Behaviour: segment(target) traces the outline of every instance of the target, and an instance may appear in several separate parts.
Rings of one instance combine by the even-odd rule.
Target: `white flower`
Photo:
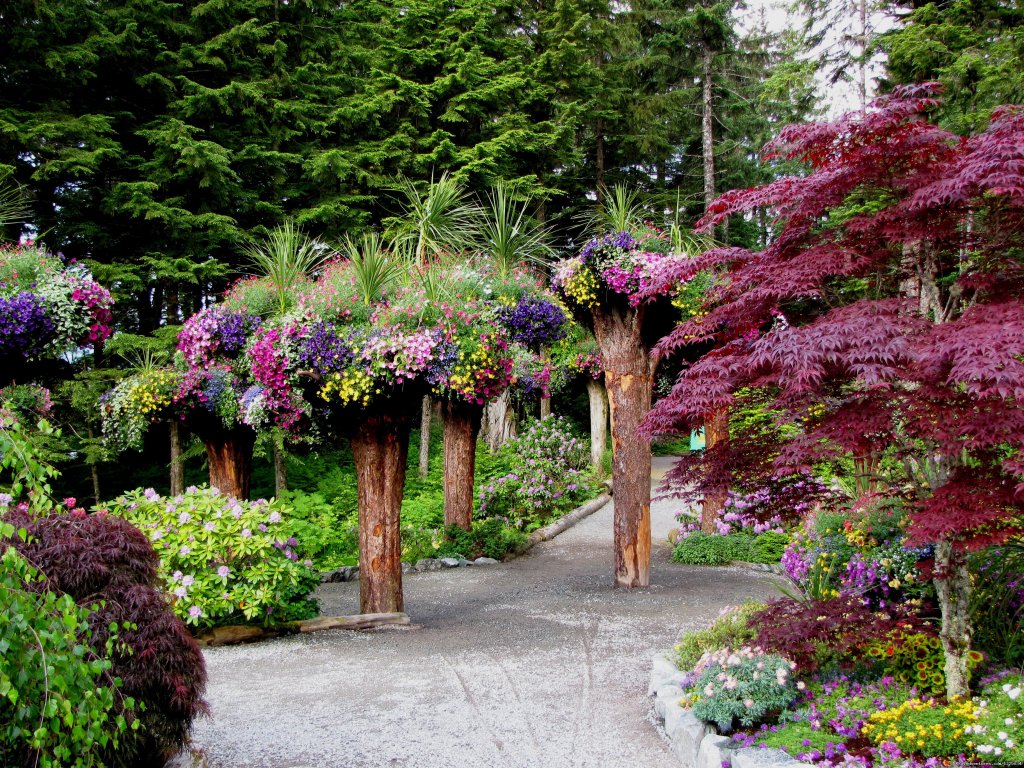
[[[1012,700],[1016,700],[1020,696],[1021,692],[1021,688],[1018,686],[1008,691],[1007,696]]]
[[[1008,738],[1008,734],[1004,731],[1001,731],[997,733],[997,737],[1002,741],[1004,741]]]

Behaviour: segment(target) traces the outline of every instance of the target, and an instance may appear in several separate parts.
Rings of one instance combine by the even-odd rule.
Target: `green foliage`
[[[263,242],[249,246],[244,250],[252,264],[270,282],[276,298],[276,312],[283,315],[292,305],[297,287],[308,279],[323,263],[329,252],[325,247],[306,236],[294,223],[289,220],[269,232]]]
[[[800,754],[817,750],[824,753],[828,745],[835,743],[839,738],[836,734],[829,730],[818,728],[813,728],[807,720],[796,720],[787,723],[775,730],[769,731],[759,738],[758,743],[763,744],[768,748],[780,749],[795,757]]]
[[[755,635],[755,631],[749,627],[749,618],[765,606],[760,603],[748,602],[738,607],[730,609],[720,615],[709,628],[684,634],[674,649],[676,666],[682,670],[692,670],[705,652],[748,645]]]
[[[42,577],[10,546],[0,556],[0,744],[0,763],[7,765],[36,765],[42,768],[102,766],[100,755],[139,722],[129,725],[115,707],[116,683],[110,678],[111,656],[116,644],[116,626],[111,627],[100,656],[88,647],[90,609],[80,608],[70,596],[33,588]],[[131,710],[135,702],[122,700],[122,710]],[[6,525],[0,535],[7,536],[14,534]]]
[[[688,565],[699,565],[710,566],[725,565],[735,559],[736,548],[734,540],[727,536],[719,536],[697,531],[679,541],[673,551],[672,558],[676,562]]]
[[[1024,663],[1024,543],[1019,539],[1012,539],[1004,545],[983,550],[972,557],[971,568],[974,578],[971,594],[971,620],[974,631],[975,647],[984,648],[990,656],[1012,667],[1022,667]]]
[[[866,648],[867,655],[898,682],[908,687],[914,687],[923,694],[943,696],[946,690],[945,671],[945,655],[939,638],[931,634],[916,632],[893,631],[886,641],[870,643]],[[975,670],[983,659],[982,654],[972,650],[968,655],[968,669]]]
[[[913,697],[893,708],[877,712],[869,716],[868,721],[862,733],[877,745],[888,741],[903,750],[927,757],[951,756],[970,753],[974,739],[972,731],[977,722],[974,703],[970,699],[945,705],[933,699],[924,700]]]
[[[175,597],[174,610],[179,617],[199,630],[222,624],[247,623],[267,625],[316,616],[317,603],[308,596],[320,582],[308,563],[298,563],[294,548],[297,542],[284,536],[283,525],[291,510],[280,502],[240,502],[201,487],[173,499],[161,497],[150,489],[131,492],[106,505],[111,513],[124,517],[148,535],[160,557],[160,576],[168,592]]]
[[[27,429],[9,404],[0,404],[0,480],[15,500],[27,496],[40,509],[47,509],[51,490],[50,481],[60,474],[41,454],[37,444],[43,437],[60,435],[46,420],[39,421],[34,430]]]
[[[474,522],[471,531],[467,531],[457,526],[448,526],[444,532],[444,539],[434,557],[461,556],[471,560],[482,556],[500,560],[522,549],[527,540],[526,533],[509,527],[497,519],[488,519]]]
[[[745,532],[740,532],[727,535],[712,534],[696,531],[679,540],[673,551],[673,561],[689,565],[723,565],[733,561],[739,561],[769,564],[778,564],[789,541],[788,535],[770,531],[755,535]]]
[[[796,682],[791,675],[793,663],[780,656],[745,647],[737,650],[725,649],[714,652],[704,659],[698,669],[700,676],[692,686],[697,697],[692,707],[693,714],[704,721],[714,723],[722,732],[729,733],[737,723],[747,728],[760,723],[767,717],[776,715],[796,701],[799,695]]]
[[[313,561],[318,569],[327,570],[356,563],[358,546],[358,523],[353,507],[328,502],[321,492],[308,493],[298,490],[290,490],[281,494],[279,501],[291,511],[282,520],[282,536],[298,540],[295,550],[299,557]]]

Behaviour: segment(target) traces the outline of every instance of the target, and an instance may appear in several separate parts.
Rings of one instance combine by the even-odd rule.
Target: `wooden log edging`
[[[385,626],[406,626],[411,623],[407,613],[376,613],[326,617],[319,617],[307,620],[290,622],[277,626],[268,628],[242,625],[232,625],[215,628],[194,638],[200,647],[212,647],[239,644],[289,635],[308,633],[332,629],[362,630]]]
[[[605,506],[612,498],[610,493],[603,493],[589,501],[550,524],[531,533],[525,545],[519,554],[527,551],[538,543],[549,540],[553,538]]]

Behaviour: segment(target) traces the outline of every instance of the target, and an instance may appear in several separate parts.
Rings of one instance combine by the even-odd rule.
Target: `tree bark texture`
[[[970,672],[968,662],[973,633],[970,618],[971,577],[967,564],[963,556],[955,551],[952,542],[946,540],[935,544],[935,577],[933,581],[941,610],[941,627],[939,635],[945,655],[945,667],[946,693],[949,701],[970,696],[969,682]]]
[[[724,508],[728,492],[728,486],[709,489],[705,494],[702,506],[701,521],[701,531],[712,535],[716,530],[716,521],[719,515]],[[707,450],[728,442],[729,436],[729,413],[726,408],[713,413],[707,418],[705,428],[705,444]]]
[[[184,477],[184,465],[181,459],[182,448],[181,443],[181,425],[178,420],[173,419],[169,422],[170,444],[170,495],[173,497],[183,493],[185,488]]]
[[[385,413],[361,414],[350,441],[357,477],[358,499],[360,588],[360,613],[401,613],[404,604],[402,586],[400,517],[408,454],[408,442],[412,422],[405,414]]]
[[[642,308],[601,308],[594,310],[595,334],[604,364],[605,382],[610,408],[613,458],[614,535],[615,583],[618,587],[632,588],[649,586],[650,577],[651,526],[650,515],[650,484],[652,456],[649,442],[639,436],[638,429],[651,404],[653,377],[649,355],[641,338]]]
[[[273,437],[273,458],[275,489],[275,495],[278,497],[287,490],[287,469],[285,460],[286,456],[282,435],[276,433]]]
[[[540,397],[540,419],[544,420],[552,416],[551,397]]]
[[[703,182],[705,202],[705,212],[716,197],[715,186],[714,133],[713,69],[714,53],[708,45],[704,43],[702,57],[702,144],[703,166]],[[706,231],[709,237],[714,237],[714,230],[710,228]]]
[[[512,411],[509,406],[511,398],[511,393],[507,390],[486,405],[484,411],[484,422],[483,429],[488,447],[492,453],[498,451],[504,443],[516,436],[516,426]]]
[[[595,471],[599,472],[603,471],[603,458],[607,443],[608,405],[608,399],[604,385],[601,381],[588,377],[586,383],[590,409],[591,463]]]
[[[474,500],[474,485],[476,445],[483,414],[483,406],[450,399],[443,404],[444,473],[444,525],[456,525],[466,530],[471,529]]]
[[[432,404],[429,395],[424,395],[422,401],[421,410],[420,433],[420,439],[418,459],[418,470],[420,479],[424,479],[428,476],[429,470],[429,458],[431,431],[432,411]]]
[[[203,437],[208,459],[210,485],[219,489],[223,494],[244,500],[249,498],[253,453],[256,436],[254,431],[247,427],[237,427],[230,430],[204,435]]]

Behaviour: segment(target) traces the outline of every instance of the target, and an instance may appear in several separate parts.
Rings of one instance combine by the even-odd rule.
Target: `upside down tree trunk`
[[[184,465],[181,459],[181,424],[177,419],[173,419],[169,422],[170,442],[170,493],[172,497],[182,494],[185,488],[184,477]]]
[[[630,588],[649,586],[650,577],[651,523],[650,518],[650,483],[652,456],[649,441],[641,438],[638,429],[651,404],[653,376],[650,356],[641,337],[642,308],[601,307],[594,310],[595,334],[603,361],[606,387],[610,406],[613,464],[615,586]]]
[[[252,472],[253,452],[256,439],[255,433],[250,427],[239,426],[228,430],[212,431],[201,436],[205,445],[208,460],[210,485],[217,488],[226,495],[244,500],[249,498],[250,484]]]
[[[286,454],[283,435],[279,432],[273,434],[273,461],[275,485],[275,496],[280,497],[283,492],[287,491],[287,477]]]
[[[951,541],[945,540],[935,544],[935,577],[933,581],[941,609],[941,627],[939,635],[945,658],[944,667],[947,697],[950,701],[970,696],[969,679],[969,653],[971,649],[972,629],[970,616],[971,577],[965,558],[956,551]]]
[[[718,485],[706,491],[703,502],[701,516],[701,529],[704,533],[713,534],[716,530],[716,520],[724,508],[728,493],[728,487]],[[705,428],[705,444],[707,450],[725,444],[729,438],[729,414],[726,408],[713,413],[707,418]]]
[[[516,436],[515,423],[510,405],[511,395],[510,390],[505,390],[502,394],[487,404],[484,409],[484,425],[483,429],[488,447],[492,452],[497,452],[504,443]]]
[[[599,472],[603,471],[603,458],[607,443],[608,399],[603,382],[588,377],[586,384],[590,409],[591,463],[595,471]]]
[[[473,491],[474,487],[476,446],[483,414],[483,406],[459,400],[446,400],[443,405],[444,475],[444,521],[446,526],[455,525],[467,530],[471,530],[474,501]]]
[[[429,395],[424,395],[422,399],[421,408],[420,433],[420,440],[418,458],[418,471],[420,479],[426,479],[429,472],[429,456],[431,432],[432,410],[432,403]]]
[[[400,515],[405,480],[411,419],[409,415],[399,412],[382,412],[361,415],[351,438],[351,445],[356,472],[358,495],[360,592],[360,613],[379,613],[402,612],[404,605],[402,586]]]

